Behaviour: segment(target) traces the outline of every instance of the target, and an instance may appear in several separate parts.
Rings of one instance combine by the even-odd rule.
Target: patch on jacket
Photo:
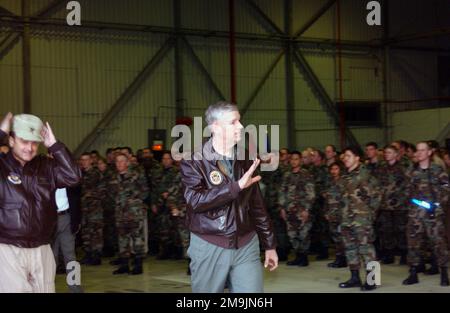
[[[211,183],[215,185],[218,185],[222,183],[223,178],[220,172],[218,171],[212,171],[209,176]]]
[[[7,177],[10,182],[16,185],[20,184],[22,183],[20,178],[17,174],[13,173],[9,173],[11,174]]]

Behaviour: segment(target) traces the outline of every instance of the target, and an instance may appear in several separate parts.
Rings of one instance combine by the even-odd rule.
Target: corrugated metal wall
[[[64,36],[53,34],[34,35],[31,42],[32,68],[32,113],[50,121],[59,137],[73,150],[92,129],[169,36],[146,33],[135,34],[101,31],[91,31],[76,35],[65,32]],[[136,149],[147,145],[147,130],[155,126],[168,129],[168,137],[175,120],[174,54],[172,50],[126,106],[90,148],[102,151],[111,146],[128,145]],[[82,8],[82,20],[173,27],[173,2],[166,0],[94,0],[80,1]],[[338,131],[299,71],[295,68],[295,114],[298,149],[310,146],[322,147],[329,143],[339,143]],[[383,100],[382,63],[379,53],[345,52],[343,56],[343,91],[345,100]],[[433,93],[435,74],[435,54],[402,54],[393,53],[390,89],[393,98],[416,97]],[[285,66],[282,58],[249,108],[243,119],[245,124],[280,124],[281,146],[286,146],[285,77]],[[280,46],[237,40],[237,59],[238,103],[242,107],[280,50]],[[226,39],[205,38],[188,36],[187,39],[219,88],[227,98],[230,93],[230,77],[228,43]],[[228,31],[228,0],[181,0],[182,28]],[[202,116],[207,105],[217,100],[218,96],[212,89],[187,52],[182,51],[185,115]],[[21,47],[19,43],[0,63],[0,92],[2,99],[2,111],[20,112],[23,100]],[[381,27],[370,27],[365,24],[365,0],[342,0],[342,40],[374,40],[382,36]],[[338,100],[336,57],[334,51],[302,48],[305,57],[332,99]],[[336,13],[334,5],[302,36],[331,39],[335,38]],[[255,19],[243,1],[236,1],[236,31],[245,33],[266,34],[265,30]],[[294,5],[293,29],[297,30],[327,1],[295,0]],[[283,30],[284,24],[284,9],[282,0],[255,0],[256,4]],[[356,138],[363,144],[368,141],[383,142],[383,130],[379,128],[352,128]],[[0,0],[0,5],[17,14],[21,12],[20,1]],[[30,12],[37,12],[50,3],[50,0],[32,0]],[[65,18],[67,12],[64,7],[54,17]],[[405,73],[398,69],[398,64],[406,68]]]
[[[444,108],[440,109],[422,110],[402,112],[397,112],[393,114],[393,122],[395,126],[394,131],[394,136],[410,142],[415,142],[425,140],[436,139],[436,137],[450,122],[450,108]]]

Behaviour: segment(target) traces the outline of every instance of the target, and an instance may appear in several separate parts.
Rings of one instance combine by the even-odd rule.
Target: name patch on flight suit
[[[22,183],[20,178],[17,174],[13,173],[9,173],[11,174],[7,177],[10,182],[16,185],[20,184]]]

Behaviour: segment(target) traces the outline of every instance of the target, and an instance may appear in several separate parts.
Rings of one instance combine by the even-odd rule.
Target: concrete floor
[[[153,292],[167,293],[190,292],[190,277],[186,275],[187,261],[163,261],[157,260],[153,257],[148,257],[144,263],[144,274],[135,276],[127,275],[112,275],[115,266],[109,265],[109,259],[105,259],[102,266],[82,266],[82,284],[85,292],[104,293],[134,293]],[[329,261],[311,261],[309,267],[304,268],[287,266],[283,261],[275,272],[265,271],[265,292],[306,293],[310,292],[319,293],[324,292],[331,293],[346,292],[344,293],[361,292],[356,288],[344,290],[337,287],[339,282],[349,279],[349,272],[348,268],[338,269],[331,269],[326,266]],[[412,286],[402,286],[402,280],[406,278],[408,273],[408,266],[392,265],[381,265],[381,282],[382,286],[372,292],[379,293],[401,292],[408,293],[426,292],[435,293],[450,293],[450,287],[440,287],[439,282],[439,275],[429,276],[419,274],[420,283]],[[65,275],[56,275],[56,292],[68,292],[65,283]],[[310,260],[315,258],[311,255]]]

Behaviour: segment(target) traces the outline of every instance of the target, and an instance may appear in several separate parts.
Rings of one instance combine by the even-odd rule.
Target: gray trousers
[[[190,266],[191,272],[191,285],[193,293],[223,293],[226,282],[231,293],[259,293],[263,292],[263,275],[262,266],[260,258],[259,241],[257,235],[245,246],[238,249],[225,249],[212,244],[191,233],[190,244],[187,252],[191,260]]]
[[[72,261],[76,261],[75,246],[75,236],[71,230],[71,221],[70,214],[66,214],[62,215],[58,215],[57,222],[57,227],[53,243],[52,244],[52,248],[55,258],[56,265],[58,263],[59,255],[59,251],[61,250],[64,260],[65,267],[67,267],[67,264]]]

